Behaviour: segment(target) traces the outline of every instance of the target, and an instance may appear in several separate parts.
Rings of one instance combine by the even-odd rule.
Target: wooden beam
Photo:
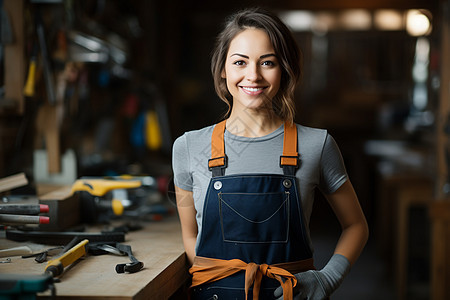
[[[28,181],[24,173],[18,173],[20,174],[13,175],[0,179],[0,192],[8,191],[9,190],[26,185],[27,183],[28,185]]]
[[[441,23],[441,47],[440,52],[441,58],[440,67],[441,65],[439,102],[436,112],[436,125],[437,130],[436,135],[436,163],[437,167],[436,190],[436,195],[437,199],[441,200],[445,198],[449,199],[449,195],[444,193],[444,185],[448,184],[449,174],[448,166],[450,162],[447,159],[447,151],[450,151],[450,140],[449,136],[446,132],[446,126],[448,126],[450,121],[450,39],[450,1],[447,0],[446,6],[443,2],[442,4]]]
[[[8,17],[12,31],[12,42],[4,44],[4,71],[5,77],[4,81],[5,89],[5,98],[7,102],[12,101],[19,114],[24,113],[24,102],[23,89],[25,81],[25,69],[26,67],[24,51],[25,47],[24,28],[24,0],[4,0],[3,5],[4,9]]]
[[[348,9],[353,9],[357,8],[366,9],[411,9],[418,8],[435,10],[438,6],[439,2],[438,0],[367,0],[363,1],[357,0],[339,0],[337,1],[321,0],[301,1],[295,0],[287,0],[283,2],[288,7],[292,9],[321,10]]]

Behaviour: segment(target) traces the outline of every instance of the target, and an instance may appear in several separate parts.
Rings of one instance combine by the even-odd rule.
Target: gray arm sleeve
[[[178,187],[185,190],[189,191],[193,191],[193,184],[192,177],[190,173],[190,169],[189,148],[188,148],[186,135],[183,135],[176,139],[173,145],[172,158],[172,165],[174,176],[174,184]]]
[[[327,134],[326,140],[324,145],[323,150],[321,157],[321,170],[319,188],[324,194],[330,194],[335,192],[348,178],[343,159],[340,151],[335,141],[331,135]]]

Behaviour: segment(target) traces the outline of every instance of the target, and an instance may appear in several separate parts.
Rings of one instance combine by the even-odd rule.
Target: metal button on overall
[[[222,182],[221,181],[217,181],[214,183],[214,187],[217,191],[218,190],[222,188]]]
[[[283,181],[283,185],[284,187],[289,189],[292,185],[292,184],[291,180],[287,179],[286,179],[284,180]]]

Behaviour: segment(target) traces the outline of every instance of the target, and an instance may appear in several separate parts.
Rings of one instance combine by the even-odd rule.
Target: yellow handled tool
[[[70,249],[59,257],[52,260],[48,261],[47,265],[45,269],[45,273],[50,273],[54,277],[60,276],[64,272],[64,268],[72,264],[80,258],[86,254],[86,246],[90,240],[85,239]]]
[[[33,58],[30,62],[28,74],[25,86],[23,92],[25,96],[29,97],[33,97],[35,94],[35,86],[36,60],[34,59]]]
[[[151,150],[158,150],[160,149],[162,144],[162,140],[161,131],[159,125],[158,116],[156,112],[154,111],[149,111],[146,115],[146,141],[147,147]]]
[[[121,189],[136,188],[141,186],[142,182],[139,180],[127,181],[129,180],[118,180],[96,179],[80,179],[75,181],[75,182],[72,186],[72,193],[79,191],[86,191],[95,196],[102,196],[111,190],[116,189]]]
[[[35,93],[36,70],[37,58],[37,46],[35,45],[34,44],[30,60],[28,74],[25,86],[23,92],[25,96],[30,97],[34,97]]]

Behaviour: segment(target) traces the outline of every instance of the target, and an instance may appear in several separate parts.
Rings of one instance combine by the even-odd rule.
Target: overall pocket
[[[237,243],[287,243],[289,234],[289,209],[290,203],[289,192],[279,192],[275,193],[218,193],[219,202],[220,222],[222,231],[223,241]]]

